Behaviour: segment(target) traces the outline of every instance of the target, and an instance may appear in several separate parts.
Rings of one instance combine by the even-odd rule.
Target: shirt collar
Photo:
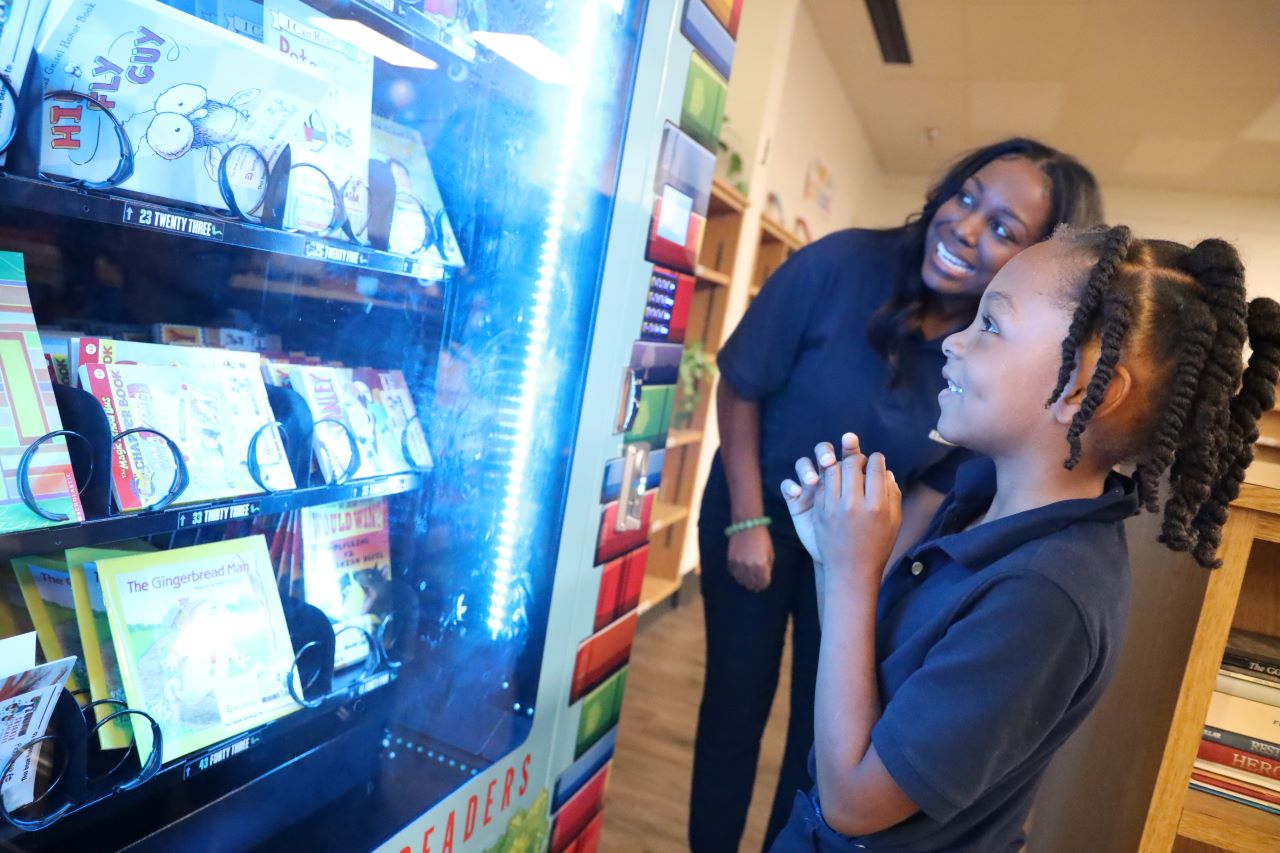
[[[1103,493],[1095,498],[1059,501],[965,530],[966,526],[989,507],[996,490],[996,474],[994,462],[981,456],[964,464],[957,470],[954,491],[951,499],[944,507],[933,537],[918,547],[915,551],[937,548],[971,570],[980,570],[1024,543],[1051,535],[1076,522],[1083,521],[1111,522],[1124,520],[1139,510],[1136,488],[1131,478],[1114,472],[1108,475]]]

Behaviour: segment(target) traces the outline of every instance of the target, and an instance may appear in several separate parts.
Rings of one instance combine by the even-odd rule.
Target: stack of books
[[[1192,775],[1191,787],[1280,815],[1280,638],[1232,629],[1208,712]]]

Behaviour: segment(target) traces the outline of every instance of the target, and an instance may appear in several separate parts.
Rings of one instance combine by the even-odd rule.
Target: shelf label
[[[356,693],[357,696],[362,696],[390,682],[391,676],[389,672],[382,672],[361,683],[358,687]]]
[[[215,220],[173,213],[159,208],[128,203],[123,208],[122,219],[125,224],[134,225],[168,233],[174,233],[203,239],[220,241],[224,240],[225,233],[223,224]]]
[[[177,527],[181,528],[226,522],[255,516],[262,511],[259,502],[246,502],[242,503],[187,511],[179,513]]]
[[[318,240],[307,240],[305,247],[305,256],[310,259],[332,261],[354,266],[369,266],[369,254],[359,249],[332,245]]]
[[[254,734],[221,748],[187,764],[184,770],[184,779],[189,779],[195,774],[209,770],[226,760],[240,754],[257,745],[261,742],[261,734]]]

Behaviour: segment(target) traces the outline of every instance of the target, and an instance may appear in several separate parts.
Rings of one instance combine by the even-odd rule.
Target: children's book
[[[333,482],[343,477],[351,463],[351,436],[355,439],[359,460],[355,478],[381,474],[375,452],[377,437],[372,418],[360,409],[358,401],[349,401],[352,369],[310,365],[291,365],[289,373],[291,387],[304,398],[316,423],[314,429],[315,460],[326,482]]]
[[[264,45],[276,52],[279,61],[319,72],[330,86],[326,94],[314,107],[291,141],[293,162],[314,165],[323,171],[342,195],[349,216],[361,231],[368,220],[368,171],[373,73],[373,56],[327,30],[319,24],[328,17],[300,0],[263,0]],[[323,231],[331,217],[332,197],[326,186],[300,180],[291,182],[284,216],[307,230]],[[306,172],[294,172],[300,179]]]
[[[159,723],[164,734],[162,760],[168,762],[288,714],[298,707],[287,691],[294,655],[264,536],[258,535],[186,548],[96,561],[128,705],[147,710]],[[140,755],[148,755],[151,742],[150,726],[137,718],[132,723]]]
[[[222,367],[162,367],[126,364],[81,365],[80,384],[102,404],[117,435],[139,426],[157,430],[176,443],[186,464],[190,482],[177,501],[188,504],[263,492],[248,471],[249,447],[254,435],[261,431],[255,453],[264,483],[277,490],[292,489],[295,485],[278,430],[263,428],[274,421],[259,370]],[[173,483],[176,467],[172,452],[162,438],[150,433],[137,433],[117,443],[112,466],[113,493],[121,511],[139,510],[156,502],[166,494]]]
[[[96,702],[109,699],[126,702],[96,562],[102,559],[124,557],[155,550],[139,542],[133,548],[71,548],[65,553],[83,652],[84,667],[87,673],[91,700]],[[133,739],[128,721],[124,718],[118,718],[99,728],[98,735],[102,749],[127,748]],[[121,707],[115,705],[102,705],[95,709],[99,722]]]
[[[390,608],[390,550],[386,498],[343,502],[303,509],[301,515],[302,571],[306,601],[322,610],[333,624],[336,636],[335,668],[341,668],[363,661],[370,651],[364,635],[359,630],[346,630],[350,625],[372,633]]]
[[[201,347],[205,345],[205,330],[201,327],[188,325],[165,323],[153,325],[152,334],[153,341],[160,344],[189,347]]]
[[[263,41],[263,6],[254,0],[195,0],[197,13],[205,20],[260,43]]]
[[[402,370],[374,371],[376,378],[374,397],[386,413],[388,428],[391,434],[390,446],[394,457],[395,469],[399,471],[432,468],[434,464],[422,420],[417,417],[416,405]]]
[[[60,17],[71,0],[0,0],[0,70],[10,81],[15,91],[21,93],[32,52],[35,47],[40,29],[46,18],[54,16]],[[0,135],[7,136],[14,126],[15,110],[8,93],[0,90]],[[0,152],[0,165],[4,165],[7,152]]]
[[[78,374],[79,366],[91,364],[134,364],[196,368],[203,367],[225,367],[256,371],[260,362],[256,354],[212,347],[156,344],[141,342],[123,341],[94,337],[74,337],[68,343],[71,359],[71,368]]]
[[[463,267],[465,262],[448,215],[421,136],[417,131],[376,115],[372,118],[372,158],[390,164],[397,192],[402,195],[392,218],[390,250],[404,254],[416,254],[422,250],[422,261],[448,268]],[[415,220],[422,215],[414,200],[426,209],[428,220],[427,246],[415,245],[421,238],[421,225],[397,228],[397,219]]]
[[[29,633],[35,637],[35,627],[31,617],[16,574],[12,569],[11,563],[0,564],[0,636],[10,637]]]
[[[76,621],[75,606],[67,564],[62,555],[20,557],[12,559],[12,566],[37,634],[44,657],[50,661],[71,657],[76,660],[68,682],[71,690],[84,690],[89,686],[79,628]]]
[[[0,252],[0,408],[0,534],[56,524],[36,514],[20,499],[17,480],[19,461],[27,448],[48,433],[62,428],[46,360],[35,322],[25,280],[24,260],[20,253]],[[33,498],[47,512],[65,515],[71,520],[83,521],[84,517],[65,439],[58,437],[41,445],[34,455],[27,472]]]
[[[69,90],[93,96],[108,112],[77,97],[51,101],[40,122],[40,170],[47,175],[98,183],[169,201],[227,209],[219,187],[220,167],[225,156],[238,199],[249,198],[265,186],[266,170],[298,134],[306,117],[322,102],[329,88],[324,77],[303,65],[215,25],[152,0],[112,0],[108,2],[76,3],[55,17],[51,11],[37,41],[42,91]],[[121,131],[127,138],[132,157],[122,157]],[[145,227],[144,210],[136,222]]]
[[[33,660],[26,661],[24,668],[0,672],[0,753],[6,764],[15,752],[45,733],[58,698],[74,664],[74,658],[64,658],[36,666]],[[36,779],[43,770],[40,760],[41,744],[23,752],[1,784],[5,808],[13,810],[34,801]],[[24,637],[4,639],[3,644],[20,643],[23,647],[20,653],[25,656],[28,642]],[[5,652],[4,657],[18,661],[18,655]]]

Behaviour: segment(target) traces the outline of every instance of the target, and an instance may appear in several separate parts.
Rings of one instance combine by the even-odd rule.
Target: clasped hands
[[[780,487],[798,535],[816,564],[827,571],[829,581],[842,577],[879,581],[891,553],[901,525],[902,496],[899,487],[882,454],[863,455],[857,437],[850,432],[842,436],[842,458],[837,460],[833,446],[826,441],[815,446],[815,459],[804,457],[796,461],[797,480],[785,479]]]

